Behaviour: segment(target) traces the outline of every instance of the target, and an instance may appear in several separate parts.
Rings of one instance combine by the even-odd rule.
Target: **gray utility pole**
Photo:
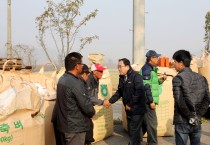
[[[11,34],[11,0],[8,0],[7,13],[7,58],[12,58],[12,49]]]
[[[139,64],[141,67],[144,64],[145,60],[145,0],[133,0],[133,63],[135,64]]]

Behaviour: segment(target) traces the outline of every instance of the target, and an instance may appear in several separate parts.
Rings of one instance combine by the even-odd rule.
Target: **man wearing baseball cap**
[[[98,99],[98,95],[99,79],[101,79],[102,78],[103,72],[106,68],[104,67],[98,63],[94,64],[92,64],[91,68],[91,72],[88,77],[87,84],[87,88],[88,96],[93,97],[95,97],[90,100],[94,100],[94,105],[103,105],[104,101],[100,99]],[[91,119],[91,128],[86,134],[85,144],[87,145],[91,145],[93,141],[94,142],[95,141],[93,137],[93,123]]]
[[[147,144],[150,145],[156,145],[158,144],[157,135],[157,125],[158,125],[157,121],[157,117],[155,109],[156,109],[156,105],[158,105],[159,101],[159,96],[161,91],[158,89],[160,89],[160,85],[166,80],[166,76],[164,75],[160,80],[157,73],[158,69],[157,67],[159,58],[161,55],[157,53],[157,52],[153,50],[149,50],[146,54],[146,62],[139,72],[143,77],[144,84],[145,86],[146,100],[147,100],[146,104],[147,112],[145,113],[144,120],[142,126],[142,131],[140,135],[140,140],[143,141],[143,136],[147,131]]]
[[[159,54],[155,51],[154,50],[150,50],[146,53],[146,57],[149,58],[153,57],[157,57],[157,58],[161,56],[161,54]]]

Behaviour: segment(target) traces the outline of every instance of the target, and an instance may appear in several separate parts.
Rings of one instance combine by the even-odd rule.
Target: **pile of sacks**
[[[56,97],[56,81],[55,76],[51,75],[45,75],[42,68],[39,73],[33,73],[27,70],[15,71],[16,70],[6,71],[2,70],[0,73],[0,135],[0,144],[15,144],[46,145],[55,145],[54,133],[50,119],[51,119],[52,110],[54,106]]]
[[[0,73],[0,144],[15,144],[46,145],[56,145],[54,133],[53,126],[51,122],[51,118],[56,98],[56,88],[58,79],[60,78],[65,71],[64,67],[57,73],[56,66],[54,71],[50,72],[45,72],[45,67],[52,64],[46,64],[41,68],[39,72],[35,73],[26,70],[14,71],[16,70],[7,71],[1,70]],[[102,106],[95,106],[96,114],[93,118],[94,128],[94,135],[95,141],[101,140],[113,134],[113,114],[112,107],[107,108]],[[103,77],[100,81],[99,90],[99,99],[109,99],[112,95],[112,86],[109,72],[107,69],[104,73]],[[89,54],[90,65],[97,62],[98,63],[103,64],[103,54]]]

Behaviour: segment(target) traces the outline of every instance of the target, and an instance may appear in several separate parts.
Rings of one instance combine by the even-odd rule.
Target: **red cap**
[[[91,71],[95,71],[96,70],[100,71],[104,71],[106,68],[101,65],[97,63],[95,65],[94,63],[91,67]]]

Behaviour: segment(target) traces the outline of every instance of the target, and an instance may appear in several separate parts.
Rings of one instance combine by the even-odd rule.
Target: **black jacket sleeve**
[[[147,99],[147,101],[149,104],[153,102],[153,99],[150,85],[149,84],[145,84],[145,86],[144,86]]]
[[[72,92],[76,98],[77,102],[77,104],[83,113],[84,112],[89,118],[90,116],[90,118],[94,116],[95,112],[95,110],[93,106],[91,101],[85,93],[83,95],[82,92],[75,88],[72,90]]]
[[[109,100],[109,101],[112,105],[114,103],[121,98],[119,91],[119,88],[115,93]]]
[[[103,100],[99,99],[98,98],[98,88],[94,88],[96,89],[89,87],[87,87],[87,94],[94,106],[95,105],[99,105],[99,106],[103,104]]]
[[[150,82],[149,84],[151,77],[151,71],[152,71],[151,67],[150,67],[147,65],[146,65],[142,67],[142,75],[143,79],[145,82],[145,83],[144,87],[147,99],[147,103],[149,103],[149,104],[153,102],[152,91],[151,92]]]
[[[205,87],[206,85],[205,90],[205,95],[203,100],[201,104],[200,105],[199,107],[198,105],[197,115],[199,116],[203,116],[206,112],[210,104],[210,96],[209,92],[208,83],[206,79],[207,78],[203,78],[205,79]]]

